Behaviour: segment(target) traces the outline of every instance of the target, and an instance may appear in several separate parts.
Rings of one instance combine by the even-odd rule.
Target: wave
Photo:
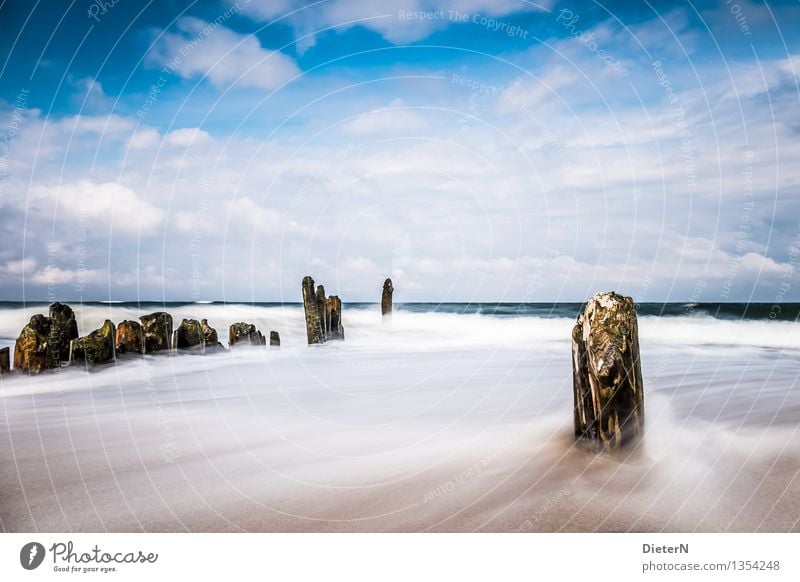
[[[343,318],[348,347],[352,349],[370,348],[409,351],[446,349],[517,350],[525,351],[534,350],[568,349],[574,319],[570,317],[544,316],[495,316],[475,311],[467,313],[398,309],[390,319],[384,322],[376,305],[362,305],[344,307]],[[639,317],[641,348],[664,345],[688,347],[715,346],[800,350],[800,335],[796,322],[740,319],[722,319],[696,312],[690,316],[666,316],[644,315]],[[229,324],[240,321],[252,322],[263,332],[280,331],[283,345],[290,348],[306,346],[303,308],[298,305],[276,305],[204,303],[181,304],[174,307],[92,303],[74,306],[81,335],[101,326],[106,318],[116,323],[128,319],[138,320],[141,315],[164,308],[173,315],[176,328],[183,318],[206,319],[225,339]],[[46,313],[46,306],[30,306],[0,309],[0,346],[12,343],[33,313]]]

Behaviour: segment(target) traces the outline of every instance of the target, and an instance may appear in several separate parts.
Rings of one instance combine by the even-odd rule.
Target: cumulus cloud
[[[73,103],[77,109],[83,112],[87,112],[104,113],[110,111],[114,105],[114,100],[106,94],[101,83],[92,77],[85,77],[78,80],[73,83],[77,89],[72,99]]]
[[[137,130],[128,140],[127,147],[131,149],[148,149],[157,148],[161,141],[161,134],[154,128],[148,127],[144,127]]]
[[[178,129],[168,133],[164,139],[165,144],[170,146],[185,147],[193,145],[198,145],[203,143],[210,139],[210,135],[205,131],[198,128],[186,128],[182,129]]]
[[[131,189],[121,184],[112,182],[98,183],[87,180],[83,180],[76,183],[68,183],[52,186],[36,186],[31,191],[31,202],[36,210],[43,215],[58,216],[62,213],[77,221],[75,229],[107,230],[111,228],[119,233],[150,235],[158,231],[164,218],[164,212],[139,196]]]
[[[299,74],[299,69],[293,59],[278,51],[264,49],[255,36],[240,35],[220,24],[207,22],[196,17],[181,17],[176,24],[177,32],[165,32],[159,37],[148,56],[147,61],[151,66],[163,67],[168,66],[179,76],[189,79],[196,79],[206,76],[216,87],[227,88],[234,84],[243,87],[255,87],[267,90],[274,89]]]

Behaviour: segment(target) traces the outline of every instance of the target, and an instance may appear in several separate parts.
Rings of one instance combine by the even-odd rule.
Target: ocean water
[[[785,304],[776,318],[766,305],[639,305],[639,321],[647,426],[642,445],[618,455],[592,455],[572,442],[570,331],[580,304],[404,304],[385,322],[374,304],[345,304],[343,318],[347,341],[307,347],[300,304],[163,304],[93,303],[74,306],[82,335],[109,318],[116,323],[164,308],[175,318],[206,318],[225,340],[229,323],[244,320],[281,333],[281,349],[244,348],[206,356],[184,354],[131,357],[91,370],[73,367],[34,377],[0,377],[0,526],[7,531],[724,531],[798,531],[800,521],[800,333],[798,304]],[[2,303],[0,307],[0,346],[11,345],[25,322],[47,305]]]

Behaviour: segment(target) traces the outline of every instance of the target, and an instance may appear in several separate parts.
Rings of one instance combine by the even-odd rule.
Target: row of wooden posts
[[[119,354],[151,354],[159,352],[188,351],[207,353],[227,350],[219,341],[217,331],[209,325],[207,320],[184,319],[175,330],[172,315],[163,311],[141,316],[138,321],[126,320],[116,325],[107,319],[100,328],[80,338],[74,312],[70,306],[56,302],[49,306],[48,316],[36,313],[24,327],[15,342],[13,370],[33,374],[75,363],[98,365],[114,361]],[[338,296],[326,297],[323,285],[316,287],[312,278],[308,276],[302,280],[302,293],[306,318],[309,344],[323,343],[329,340],[344,340],[344,328],[342,322],[342,302]],[[252,323],[239,322],[229,325],[228,348],[238,345],[266,346],[268,338]],[[382,311],[385,316],[391,313],[391,280],[387,278],[382,299]],[[11,373],[10,347],[0,349],[0,374]],[[269,346],[280,347],[279,331],[269,331]]]
[[[14,357],[14,370],[34,374],[72,364],[84,364],[97,365],[115,361],[118,355],[129,354],[142,355],[163,352],[184,351],[204,354],[228,350],[219,342],[217,331],[208,324],[207,320],[184,319],[175,330],[172,316],[166,312],[157,312],[141,316],[138,321],[126,320],[116,325],[110,320],[106,320],[100,328],[80,338],[73,310],[67,304],[55,303],[50,306],[48,316],[35,314],[22,330],[15,344]],[[267,339],[252,323],[238,322],[229,326],[229,348],[238,345],[266,345]],[[8,348],[4,348],[0,353],[3,373],[10,372]],[[270,346],[280,347],[280,334],[272,330],[269,335]]]
[[[631,298],[611,292],[597,294],[589,300],[579,315],[572,331],[572,357],[575,437],[601,446],[615,448],[636,441],[644,429],[644,398],[639,349],[638,328],[635,306]],[[80,338],[74,313],[69,306],[55,302],[49,309],[49,316],[35,314],[21,332],[15,344],[14,369],[32,374],[74,363],[99,364],[114,361],[118,355],[127,353],[142,354],[179,350],[207,353],[226,350],[206,320],[184,319],[174,333],[172,316],[164,311],[139,317],[140,322],[125,320],[117,326],[107,319],[100,329]],[[301,283],[308,345],[321,344],[331,340],[344,340],[341,299],[335,295],[326,298],[323,284],[315,287],[314,279],[307,275]],[[229,348],[239,345],[265,346],[268,340],[252,323],[238,322],[229,327]],[[386,319],[392,315],[394,289],[391,279],[385,279],[381,300],[381,313]],[[0,349],[0,374],[11,373],[10,351],[8,347]],[[278,331],[270,331],[269,346],[280,347],[280,337]]]

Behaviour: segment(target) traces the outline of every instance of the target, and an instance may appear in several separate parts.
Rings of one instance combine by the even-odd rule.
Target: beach
[[[464,309],[457,306],[397,307],[391,320],[383,321],[377,305],[344,306],[345,341],[306,346],[302,306],[183,304],[167,308],[178,324],[183,317],[206,317],[222,338],[233,321],[254,322],[261,331],[280,330],[281,348],[242,347],[225,353],[132,356],[89,370],[73,367],[33,376],[0,377],[0,530],[11,532],[418,531],[557,532],[658,531],[800,531],[800,391],[797,386],[800,339],[796,322],[709,314],[699,309],[681,316],[640,312],[639,323],[647,428],[640,445],[614,454],[595,454],[574,443],[569,310]],[[74,306],[81,333],[99,327],[103,320],[136,319],[148,310],[128,304]],[[42,307],[6,305],[0,312],[0,346],[9,345],[30,316]]]

